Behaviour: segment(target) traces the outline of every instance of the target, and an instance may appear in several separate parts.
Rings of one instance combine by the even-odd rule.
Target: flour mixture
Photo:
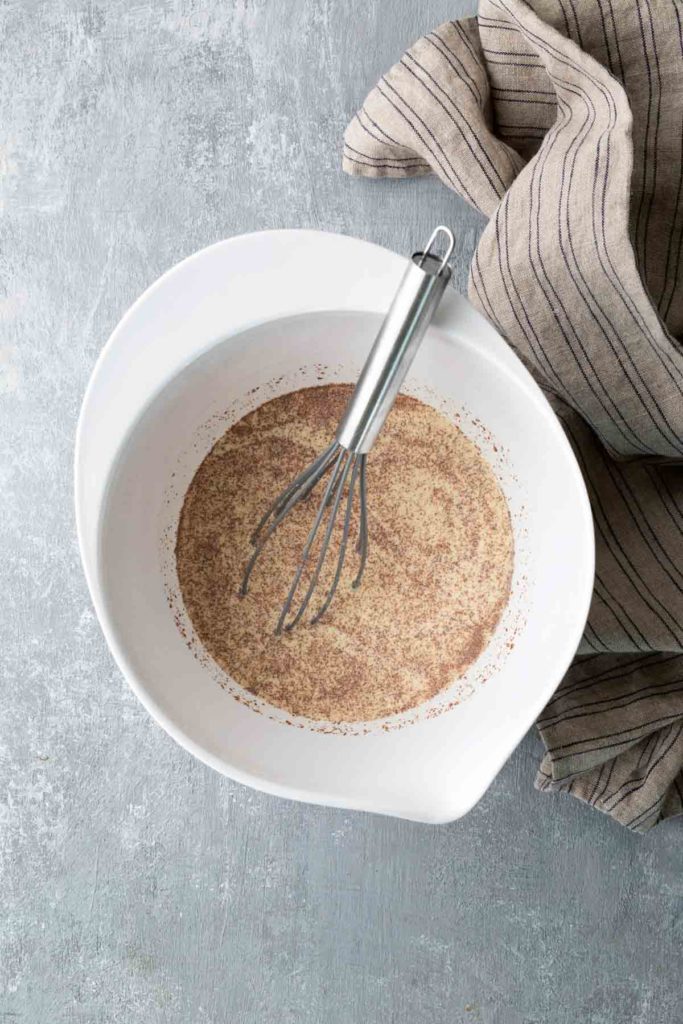
[[[269,401],[228,429],[202,463],[185,496],[176,543],[177,570],[185,607],[206,650],[228,674],[252,694],[295,715],[333,723],[366,721],[404,712],[432,698],[467,670],[488,644],[509,598],[513,561],[513,534],[507,505],[493,472],[475,444],[439,412],[412,397],[399,396],[368,462],[369,557],[361,587],[351,590],[358,558],[349,550],[336,599],[320,623],[275,637],[274,626],[310,528],[317,501],[301,503],[276,532],[255,569],[247,597],[239,597],[241,579],[251,552],[249,536],[274,495],[332,440],[351,391],[348,385],[330,385],[303,389]],[[324,596],[337,559],[332,554],[318,592]]]

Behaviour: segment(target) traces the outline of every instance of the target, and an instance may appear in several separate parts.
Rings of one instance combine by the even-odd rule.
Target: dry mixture
[[[202,462],[185,496],[176,543],[177,570],[184,603],[198,635],[209,654],[238,684],[267,702],[296,715],[327,722],[362,722],[406,711],[434,697],[469,667],[487,645],[509,598],[513,560],[513,538],[508,507],[493,472],[475,444],[441,414],[417,399],[400,395],[367,462],[369,557],[362,586],[354,592],[350,585],[357,570],[357,556],[351,543],[337,596],[323,619],[313,627],[301,624],[289,634],[274,636],[274,628],[316,510],[318,490],[294,511],[270,541],[256,567],[247,597],[237,594],[251,549],[249,537],[270,500],[332,439],[352,389],[348,385],[329,385],[304,389],[270,400],[229,428]],[[313,614],[327,591],[323,576],[308,612]],[[327,560],[329,581],[336,565],[334,542]]]

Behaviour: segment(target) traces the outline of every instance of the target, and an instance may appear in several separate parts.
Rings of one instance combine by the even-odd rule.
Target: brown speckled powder
[[[316,500],[300,505],[271,539],[254,571],[248,597],[237,596],[250,549],[249,536],[269,502],[332,438],[351,391],[346,384],[303,389],[269,401],[231,427],[202,462],[185,496],[175,545],[178,576],[185,607],[207,652],[244,688],[273,705],[310,719],[337,723],[366,721],[404,712],[432,698],[466,671],[488,643],[509,598],[513,559],[513,539],[508,507],[491,469],[475,444],[441,414],[414,398],[400,396],[368,460],[369,557],[362,586],[354,592],[350,585],[357,569],[357,557],[351,544],[337,596],[324,618],[316,626],[300,625],[290,635],[274,636],[274,627],[316,510]],[[317,592],[322,603],[336,560],[330,556],[328,576],[322,578]],[[331,550],[336,553],[341,524]]]

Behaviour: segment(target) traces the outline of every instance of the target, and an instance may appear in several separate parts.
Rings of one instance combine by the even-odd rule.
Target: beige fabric
[[[490,218],[473,259],[469,297],[518,351],[552,399],[584,471],[593,507],[597,547],[596,585],[589,620],[577,660],[538,723],[547,750],[536,784],[541,790],[567,790],[639,832],[683,810],[683,468],[683,354],[677,336],[683,333],[683,52],[682,11],[673,0],[532,0],[481,0],[478,18],[446,23],[419,40],[375,87],[345,132],[344,170],[368,177],[405,177],[432,172]]]

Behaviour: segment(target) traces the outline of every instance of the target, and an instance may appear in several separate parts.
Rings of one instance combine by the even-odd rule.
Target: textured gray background
[[[74,430],[81,397],[98,351],[127,306],[161,272],[194,250],[233,233],[268,227],[310,226],[348,232],[405,252],[440,218],[457,226],[459,285],[483,220],[434,181],[382,184],[347,180],[338,169],[343,125],[379,73],[421,32],[472,7],[456,0],[210,0],[206,3],[118,0],[5,1],[0,6],[2,42],[0,137],[1,260],[0,341],[0,655],[3,673],[0,743],[0,1022],[174,1024],[321,1022],[532,1024],[672,1024],[683,1019],[680,952],[683,939],[683,862],[680,821],[639,839],[570,799],[538,795],[531,787],[540,744],[533,734],[521,745],[479,806],[460,824],[436,828],[282,802],[239,787],[193,760],[148,719],[113,665],[91,610],[74,539],[71,468]]]

